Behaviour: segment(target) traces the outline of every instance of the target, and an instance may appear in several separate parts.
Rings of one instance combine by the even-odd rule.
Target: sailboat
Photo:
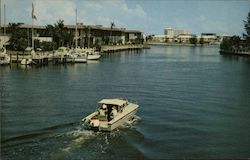
[[[95,49],[89,48],[84,50],[86,51],[84,52],[86,52],[88,57],[86,58],[89,60],[97,60],[101,57],[100,52],[93,50]]]
[[[34,41],[33,34],[34,30],[33,32],[34,18],[36,20],[37,19],[35,15],[34,14],[34,5],[32,2],[32,16],[31,14],[32,20],[32,43],[31,52],[31,57],[27,57],[23,58],[21,61],[21,65],[28,65],[32,64],[32,57],[31,59],[32,56],[36,56],[34,49]],[[28,48],[30,48],[29,46]]]
[[[5,37],[4,40],[3,44],[1,44],[2,48],[0,52],[0,65],[5,65],[10,64],[10,56],[5,52],[7,52],[5,46],[4,48],[5,39]],[[6,7],[4,3],[4,24],[5,26],[6,16]],[[6,30],[4,26],[4,37],[6,36]],[[3,6],[0,6],[0,12],[2,8],[1,7]],[[1,0],[0,0],[0,4],[1,4]],[[0,18],[1,20],[1,16]]]
[[[78,43],[77,36],[77,8],[76,10],[76,19],[75,34],[75,47],[71,52],[72,55],[74,59],[75,63],[86,63],[87,61],[87,56],[86,52],[85,52],[80,48],[78,48],[78,44],[77,41]]]

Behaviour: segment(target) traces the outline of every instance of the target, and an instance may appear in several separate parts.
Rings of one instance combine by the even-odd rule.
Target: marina
[[[53,64],[77,63],[79,62],[81,63],[85,63],[89,60],[99,60],[101,57],[101,55],[109,54],[122,51],[136,51],[144,49],[144,48],[149,49],[149,47],[148,46],[140,45],[126,45],[124,46],[106,46],[102,47],[100,52],[98,52],[93,49],[79,49],[81,48],[71,50],[64,47],[59,48],[57,51],[48,52],[44,52],[40,51],[36,52],[33,55],[26,52],[25,53],[25,54],[21,52],[16,52],[12,51],[8,54],[6,54],[6,50],[2,55],[8,59],[8,63],[4,64],[6,65],[14,63],[21,63],[22,60],[26,60],[26,59],[30,61],[27,63],[24,61],[22,65],[45,65],[49,63],[50,62]],[[81,51],[85,55],[81,58],[79,58]]]

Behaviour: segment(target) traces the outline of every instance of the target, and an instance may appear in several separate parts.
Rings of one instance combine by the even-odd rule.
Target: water
[[[153,46],[150,50],[135,52],[123,52],[119,54],[104,56],[100,62],[94,62],[87,64],[63,65],[52,65],[38,68],[4,67],[0,66],[1,84],[1,159],[13,159],[17,160],[38,159],[132,159],[187,158],[250,158],[250,87],[249,83],[250,77],[250,59],[246,57],[226,57],[218,54],[219,47],[193,47],[165,46]],[[84,130],[79,123],[83,117],[95,110],[97,101],[103,98],[110,98],[113,97],[124,97],[137,101],[140,106],[138,115],[142,119],[129,128],[121,128],[111,133],[101,133]]]

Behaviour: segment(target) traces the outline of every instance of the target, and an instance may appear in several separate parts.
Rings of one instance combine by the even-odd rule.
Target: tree
[[[168,43],[169,42],[169,38],[165,38],[165,43]]]
[[[250,47],[250,13],[249,11],[248,16],[246,21],[244,21],[245,26],[244,24],[246,32],[246,35],[244,32],[243,35],[246,39],[246,41],[244,45],[246,49],[247,47],[248,51]]]
[[[54,42],[40,42],[40,48],[44,51],[49,51],[53,50]]]
[[[146,36],[146,42],[154,40],[153,39],[153,35],[150,35]]]
[[[55,29],[53,25],[46,25],[44,36],[49,37],[53,36],[51,37],[53,37]]]
[[[232,37],[227,37],[223,38],[223,40],[220,46],[220,49],[227,51],[231,51],[240,49],[242,45],[242,44],[241,40],[239,36],[234,36]]]
[[[197,38],[195,37],[191,37],[189,41],[191,42],[189,43],[196,45],[197,43]]]
[[[55,40],[57,47],[63,46],[64,42],[63,35],[64,25],[64,21],[60,19],[56,22],[58,23],[54,25],[55,31],[54,29],[54,33],[53,40]]]
[[[112,43],[113,43],[112,33],[112,29],[115,27],[115,23],[113,22],[111,22],[110,31],[110,32],[109,44]]]
[[[200,44],[203,45],[204,43],[204,38],[201,37],[200,40]]]
[[[9,23],[8,32],[11,33],[10,39],[9,41],[10,45],[10,49],[15,50],[24,51],[28,46],[28,38],[27,31],[22,29],[20,29],[20,25],[23,23]]]
[[[56,24],[52,25],[46,25],[45,31],[43,35],[48,37],[52,37],[53,41],[50,45],[49,43],[45,44],[47,47],[45,48],[50,49],[52,44],[55,48],[57,48],[61,46],[72,46],[73,42],[73,40],[74,36],[72,32],[66,29],[64,25],[64,21],[59,19]]]
[[[246,34],[242,34],[245,36],[250,37],[250,11],[248,14],[247,20],[245,21],[244,22],[245,25],[243,26],[245,26]]]

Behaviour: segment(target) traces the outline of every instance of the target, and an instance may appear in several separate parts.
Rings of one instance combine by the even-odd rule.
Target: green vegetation
[[[201,36],[199,44],[200,43],[202,46],[204,43],[204,37],[203,39]]]
[[[244,21],[246,33],[243,33],[243,37],[235,36],[231,37],[227,37],[223,38],[223,40],[220,46],[220,49],[227,52],[249,52],[250,50],[250,13],[249,11],[248,16],[246,21]]]
[[[66,29],[64,25],[64,21],[62,20],[58,20],[56,24],[52,25],[46,25],[46,27],[44,35],[41,35],[41,37],[45,36],[50,37],[52,36],[53,41],[52,44],[48,43],[44,43],[42,44],[46,47],[44,48],[54,49],[52,48],[56,49],[59,47],[63,46],[67,46],[69,47],[73,45],[73,40],[74,36],[73,33]],[[51,46],[52,46],[54,47],[51,48]]]
[[[197,37],[194,37],[190,38],[190,43],[196,45],[197,43]]]
[[[46,29],[37,33],[38,34],[42,37],[52,37],[53,41],[51,42],[41,42],[38,40],[34,40],[34,47],[36,51],[39,48],[46,51],[56,49],[61,46],[68,46],[68,47],[72,46],[74,42],[73,41],[74,36],[73,33],[66,29],[64,25],[64,21],[63,20],[59,20],[56,24],[52,25],[46,25]],[[7,29],[9,33],[11,33],[9,49],[13,50],[24,51],[27,47],[31,47],[32,42],[32,34],[27,31],[27,29],[20,28],[21,23],[9,23],[9,27]]]
[[[26,31],[24,30],[22,30],[18,27],[23,23],[10,23],[8,28],[7,29],[8,32],[11,33],[11,37],[9,41],[10,45],[10,49],[15,50],[24,51],[28,46],[28,36]]]

